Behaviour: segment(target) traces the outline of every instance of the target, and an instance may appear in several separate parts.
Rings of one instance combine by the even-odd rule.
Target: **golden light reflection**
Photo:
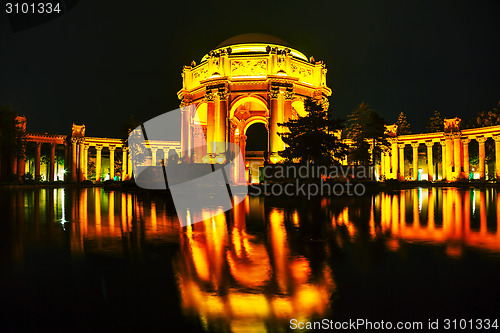
[[[181,291],[183,308],[187,313],[197,312],[204,322],[215,322],[221,318],[228,323],[233,331],[252,331],[259,328],[264,328],[271,321],[288,321],[292,315],[308,316],[325,314],[334,285],[331,270],[326,266],[319,272],[313,273],[309,260],[303,256],[292,254],[286,228],[285,213],[283,209],[271,208],[268,214],[268,236],[248,234],[247,229],[247,216],[252,216],[252,211],[248,212],[250,197],[232,209],[231,219],[226,220],[227,215],[221,214],[216,221],[207,220],[193,226],[192,237],[186,227],[180,235],[188,242],[183,242],[179,264],[179,286]],[[219,265],[227,261],[227,269]],[[293,213],[290,222],[295,225]]]
[[[486,191],[480,190],[462,190],[455,188],[430,188],[412,192],[413,197],[411,210],[413,214],[413,221],[405,221],[406,203],[404,190],[398,195],[392,195],[392,201],[388,199],[391,195],[383,193],[381,194],[380,221],[383,232],[389,231],[395,238],[409,241],[447,243],[446,253],[457,258],[462,255],[464,246],[470,246],[495,251],[500,251],[499,214],[497,210],[496,228],[492,226],[488,226],[486,200]],[[436,223],[437,215],[442,215],[442,225]],[[496,207],[500,208],[500,195],[497,195]],[[401,217],[399,224],[395,223],[398,211]],[[419,206],[427,204],[427,210],[421,210]],[[422,215],[427,211],[427,218],[425,221]],[[389,247],[394,248],[396,244],[390,243]],[[424,196],[427,200],[420,200],[420,196]],[[392,225],[387,221],[392,218]],[[472,218],[478,223],[472,223]],[[436,198],[441,199],[436,202]],[[376,209],[372,206],[372,211]]]

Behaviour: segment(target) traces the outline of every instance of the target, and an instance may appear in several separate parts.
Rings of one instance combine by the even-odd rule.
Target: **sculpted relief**
[[[267,60],[263,59],[259,60],[258,59],[254,60],[231,60],[231,72],[232,76],[262,76],[267,75]]]

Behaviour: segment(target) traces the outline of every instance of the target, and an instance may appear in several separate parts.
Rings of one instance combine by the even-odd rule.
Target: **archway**
[[[268,149],[268,132],[265,123],[259,121],[249,124],[245,132],[246,137],[245,152],[245,157],[247,173],[249,182],[254,183],[258,183],[260,180],[259,171],[264,165]]]

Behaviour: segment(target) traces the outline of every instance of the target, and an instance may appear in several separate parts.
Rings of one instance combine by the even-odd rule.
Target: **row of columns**
[[[226,149],[226,144],[220,144],[215,145],[212,143],[224,143],[235,139],[228,136],[229,111],[227,99],[228,95],[225,88],[217,88],[216,93],[212,92],[216,88],[207,88],[205,99],[207,103],[207,112],[206,139],[208,148],[207,152],[213,157],[224,154]],[[291,87],[282,87],[272,86],[269,92],[270,101],[269,102],[269,152],[270,162],[274,163],[279,161],[279,157],[278,152],[285,149],[285,145],[278,133],[282,131],[277,124],[286,122],[291,118],[293,94]],[[182,113],[181,138],[181,143],[182,157],[191,160],[193,159],[192,153],[196,151],[196,134],[194,130],[194,115],[195,109],[194,105],[181,106]],[[200,159],[195,162],[202,162]],[[240,134],[244,134],[242,129]]]
[[[469,144],[471,139],[467,138],[463,138],[458,135],[448,135],[445,139],[439,141],[442,148],[442,158],[441,162],[442,166],[442,180],[454,180],[464,177],[468,180],[470,171],[469,158]],[[404,149],[407,143],[397,141],[397,139],[392,139],[390,148],[382,152],[381,159],[381,174],[390,179],[394,179],[405,180],[404,167]],[[429,180],[436,180],[437,175],[434,175],[433,156],[433,151],[434,141],[419,141],[411,142],[413,156],[413,169],[412,180],[418,180],[418,147],[423,142],[427,147],[427,167]],[[474,139],[478,142],[479,150],[479,158],[478,171],[480,179],[485,177],[485,147],[486,137],[478,137]],[[500,179],[500,136],[495,136],[495,159],[496,177]]]
[[[85,141],[77,138],[72,138],[71,181],[82,181],[88,179],[88,152],[90,145],[85,143]],[[115,172],[114,163],[116,146],[112,145],[105,146],[102,144],[95,144],[96,154],[96,181],[100,181],[100,176],[102,172],[102,148],[107,147],[110,153],[109,162],[110,176],[113,180]],[[130,178],[132,173],[131,160],[128,153],[129,149],[128,147],[122,147],[122,179]]]

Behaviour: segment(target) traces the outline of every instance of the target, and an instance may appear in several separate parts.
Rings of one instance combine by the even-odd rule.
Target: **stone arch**
[[[250,118],[246,120],[244,124],[243,129],[244,134],[246,134],[248,128],[252,125],[256,123],[261,123],[267,126],[268,128],[268,121],[267,117],[261,116],[251,116]]]
[[[263,107],[263,109],[269,113],[269,106],[266,100],[262,97],[258,95],[242,95],[240,96],[239,96],[231,102],[230,109],[230,118],[233,118],[234,116],[235,111],[238,107],[247,102],[254,102],[259,105]]]

